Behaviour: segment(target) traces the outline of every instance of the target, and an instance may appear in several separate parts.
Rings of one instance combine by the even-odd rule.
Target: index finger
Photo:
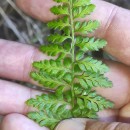
[[[0,77],[4,78],[17,80],[22,81],[34,83],[30,78],[29,73],[30,73],[32,69],[32,65],[33,61],[37,61],[41,60],[48,59],[48,56],[45,55],[41,52],[35,47],[30,45],[25,44],[21,44],[16,42],[9,41],[0,39]]]
[[[29,73],[32,69],[32,62],[38,60],[42,59],[46,59],[47,57],[38,51],[38,49],[26,44],[22,44],[14,42],[10,42],[5,40],[0,40],[0,53],[1,51],[0,58],[0,77],[5,78],[12,79],[20,81],[30,82],[31,83],[35,83],[31,79],[29,75]],[[105,76],[108,76],[113,83],[115,87],[109,89],[105,89],[105,90],[100,89],[101,94],[105,95],[105,97],[107,96],[108,98],[112,96],[108,96],[111,95],[116,96],[112,98],[117,100],[113,101],[118,103],[117,107],[118,106],[122,106],[122,102],[123,103],[129,100],[126,99],[129,99],[129,89],[130,79],[129,81],[130,74],[129,67],[126,66],[115,62],[107,62],[110,68],[110,72]],[[2,89],[0,96],[2,96],[3,93],[5,95]],[[0,97],[0,98],[3,102],[3,98]],[[117,95],[121,95],[120,96],[117,98]],[[1,84],[2,88],[6,88],[2,86]],[[17,92],[17,91],[18,90],[14,91]],[[117,90],[118,88],[118,92]],[[120,99],[120,103],[119,101]]]
[[[108,41],[108,45],[106,46],[104,50],[119,60],[119,61],[128,65],[130,65],[130,59],[129,61],[130,55],[130,26],[129,21],[130,23],[130,11],[119,7],[109,3],[103,1],[97,0],[92,0],[92,3],[96,4],[97,7],[95,11],[89,18],[92,19],[96,19],[100,21],[101,23],[101,27],[97,30],[96,35],[98,37],[104,38]],[[54,4],[53,0],[38,0],[34,1],[20,0],[16,0],[17,5],[25,12],[30,15],[34,17],[43,21],[48,21],[53,19],[57,17],[53,15],[54,14],[51,14],[49,10],[55,3]]]

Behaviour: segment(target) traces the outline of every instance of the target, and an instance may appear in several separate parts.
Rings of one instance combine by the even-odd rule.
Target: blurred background
[[[49,33],[50,31],[45,24],[41,22],[29,17],[26,15],[15,5],[14,0],[0,0],[0,37],[1,39],[5,39],[15,41],[17,41],[21,43],[31,44],[35,44],[39,45],[45,43],[46,41],[46,37]],[[125,8],[130,9],[130,0],[104,0],[110,2]],[[33,87],[31,85],[26,83],[27,84],[23,83],[22,84]],[[111,57],[108,55],[106,56],[106,53],[105,56],[106,57]],[[96,52],[96,55],[101,55],[99,53],[97,54]],[[1,119],[1,115],[0,117]]]

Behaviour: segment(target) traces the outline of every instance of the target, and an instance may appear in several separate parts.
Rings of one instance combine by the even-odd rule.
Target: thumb
[[[130,130],[130,124],[117,122],[110,122],[112,123],[108,122],[103,122],[91,120],[83,119],[69,119],[64,121],[63,121],[57,126],[56,130]]]
[[[79,118],[71,118],[73,119],[68,119],[61,122],[56,128],[56,130],[85,130],[86,124],[86,122],[89,120],[82,118],[83,119]]]

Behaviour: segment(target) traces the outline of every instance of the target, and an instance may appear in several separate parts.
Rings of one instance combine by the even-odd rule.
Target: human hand
[[[99,120],[102,121],[114,122],[108,124],[101,122],[95,122],[91,120],[87,119],[72,119],[62,122],[57,128],[57,130],[84,130],[87,122],[87,129],[97,130],[112,129],[121,129],[126,130],[130,129],[130,124],[120,124],[116,121],[129,123],[130,113],[130,98],[129,94],[130,90],[130,68],[129,70],[130,62],[130,45],[130,23],[129,25],[130,18],[130,11],[126,10],[105,2],[97,0],[93,1],[97,6],[96,11],[91,15],[91,19],[98,19],[101,23],[101,28],[94,34],[98,37],[105,38],[108,42],[108,44],[104,50],[116,58],[120,63],[110,61],[106,61],[110,68],[110,72],[106,74],[110,79],[113,83],[113,88],[105,89],[98,88],[97,90],[100,94],[109,99],[115,103],[115,108],[112,110],[106,110],[99,113]],[[40,127],[32,121],[25,116],[29,109],[25,104],[25,101],[31,97],[42,93],[42,92],[27,88],[21,85],[3,80],[0,80],[0,114],[5,115],[5,117],[0,125],[0,129],[3,130],[48,130],[44,127]],[[34,61],[48,58],[42,54],[35,48],[31,46],[3,40],[0,40],[0,77],[10,79],[14,79],[19,81],[23,81],[27,82],[34,83],[27,74],[31,71],[31,63]],[[43,21],[47,21],[56,18],[49,12],[49,8],[54,4],[51,0],[41,0],[33,1],[19,0],[15,0],[21,9],[30,15],[39,19]]]

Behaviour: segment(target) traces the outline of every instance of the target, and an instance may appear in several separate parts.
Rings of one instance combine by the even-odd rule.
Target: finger
[[[58,127],[57,126],[56,130],[126,130],[130,129],[130,124],[115,122],[109,123],[111,122],[104,122],[89,120],[72,119],[71,119],[67,120],[66,120],[60,123]]]
[[[56,128],[56,130],[85,130],[85,126],[86,126],[87,119],[80,119],[72,118],[74,119],[70,119],[62,121]]]
[[[0,40],[0,77],[5,78],[17,80],[28,82],[31,82],[29,74],[32,68],[32,62],[34,61],[47,59],[48,57],[44,55],[36,48],[32,46],[24,44],[21,44],[14,42],[4,40]]]
[[[41,94],[41,92],[31,89],[15,83],[13,83],[6,81],[0,80],[0,115],[4,115],[12,113],[18,113],[25,114],[30,110],[26,105],[25,103],[29,98],[34,97],[37,95]]]
[[[121,108],[119,112],[119,116],[118,121],[128,123],[130,123],[130,103],[126,104],[123,108]]]
[[[106,74],[106,78],[107,77],[112,81],[113,85],[113,87],[111,88],[105,88],[105,89],[100,87],[96,88],[96,91],[104,97],[105,97],[111,100],[115,103],[115,107],[117,108],[121,108],[122,107],[130,101],[130,95],[129,97],[130,87],[130,71],[129,67],[117,62],[113,62],[107,61],[106,63],[110,68],[110,72]]]
[[[49,130],[47,128],[43,127],[41,127],[37,124],[29,119],[23,115],[17,114],[9,114],[11,115],[7,115],[3,120],[1,125],[1,129],[0,130]]]
[[[90,19],[96,19],[100,21],[101,22],[101,26],[97,33],[96,32],[97,37],[101,37],[106,39],[108,41],[108,45],[103,49],[112,55],[120,61],[128,65],[130,65],[130,40],[129,42],[130,36],[130,23],[129,25],[130,17],[130,11],[127,10],[108,3],[103,1],[97,0],[93,0],[92,2],[96,4],[97,7],[95,12],[91,15]],[[55,18],[55,16],[51,14],[49,10],[54,4],[53,0],[38,0],[36,1],[16,0],[17,5],[25,12],[34,17],[43,21],[46,21],[51,20]]]
[[[0,80],[0,105],[1,103],[0,108],[0,115],[6,115],[12,113],[16,113],[25,114],[31,110],[31,108],[28,108],[25,103],[25,101],[29,99],[29,98],[33,98],[37,95],[40,95],[41,93],[41,92],[27,88],[21,85],[14,83],[13,83],[6,81]],[[104,110],[99,113],[99,116],[101,120],[107,120],[111,121],[115,120],[115,119],[117,115],[117,110]]]
[[[50,12],[50,6],[51,8],[54,4],[55,6],[55,2],[52,1],[54,0],[44,0],[30,1],[20,0],[16,0],[16,4],[26,13],[32,16],[33,17],[34,17],[42,21],[46,22],[56,18],[57,17]]]
[[[129,81],[130,73],[129,67],[126,66],[122,64],[111,62],[109,62],[110,70],[110,72],[106,75],[112,80],[113,84],[113,87],[111,88],[103,89],[99,88],[97,89],[98,93],[114,102],[115,104],[115,108],[119,109],[129,102],[130,98],[129,95],[130,89],[129,84],[130,86],[130,79]],[[0,81],[0,114],[6,114],[14,112],[21,113],[27,113],[27,108],[25,105],[25,101],[31,97],[35,97],[33,96],[40,93],[40,92],[27,88],[24,87],[24,86],[9,82],[1,80]]]

